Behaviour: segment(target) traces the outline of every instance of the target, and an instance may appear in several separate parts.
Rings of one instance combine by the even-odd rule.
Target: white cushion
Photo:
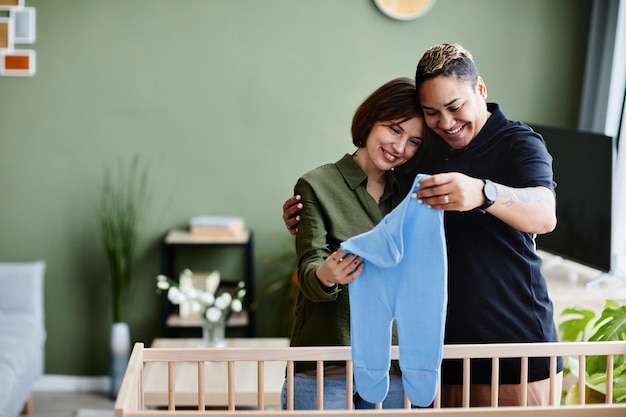
[[[39,320],[43,323],[44,311],[44,278],[46,263],[40,259],[39,261],[19,263],[0,263],[0,308],[2,314],[17,313],[22,313],[34,315]]]

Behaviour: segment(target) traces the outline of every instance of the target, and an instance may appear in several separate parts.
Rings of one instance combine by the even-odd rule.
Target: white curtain
[[[624,103],[626,92],[626,0],[594,0],[585,74],[585,80],[579,118],[579,129],[601,133],[614,138],[616,147],[614,167],[611,247],[612,247],[612,272],[617,275],[626,276],[626,125]]]

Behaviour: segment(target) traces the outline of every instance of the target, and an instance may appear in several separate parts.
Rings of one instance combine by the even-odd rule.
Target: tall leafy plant
[[[115,173],[109,166],[105,168],[102,187],[100,206],[100,224],[103,241],[108,261],[111,284],[113,305],[113,322],[125,322],[128,292],[132,271],[132,263],[138,238],[140,225],[146,202],[148,185],[147,176],[147,167],[140,168],[139,157],[135,156],[128,167],[120,162]]]
[[[626,305],[620,306],[616,301],[607,300],[604,309],[598,319],[594,311],[580,308],[567,308],[562,312],[562,316],[570,317],[558,326],[562,341],[575,341],[579,340],[592,342],[611,341],[626,341]],[[585,365],[586,379],[586,402],[604,402],[607,374],[607,362],[605,356],[587,356]],[[620,403],[626,403],[626,355],[615,355],[613,369],[613,385],[614,401]],[[574,384],[566,394],[564,400],[566,404],[578,404],[578,384]],[[566,370],[578,374],[578,363],[576,359],[566,358],[565,365]]]

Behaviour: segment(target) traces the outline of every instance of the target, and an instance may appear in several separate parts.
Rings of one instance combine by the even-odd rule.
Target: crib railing
[[[441,408],[440,392],[436,395],[432,409],[412,409],[407,399],[403,410],[382,410],[379,403],[376,410],[352,410],[352,369],[350,347],[227,348],[145,348],[142,343],[135,344],[115,405],[115,417],[208,416],[245,415],[271,417],[284,416],[288,413],[302,416],[345,417],[348,413],[354,416],[375,413],[390,415],[417,413],[442,417],[457,415],[528,416],[532,412],[534,417],[547,416],[626,416],[626,404],[613,404],[613,356],[626,354],[626,342],[578,342],[570,343],[491,344],[475,345],[445,345],[444,350],[444,359],[461,359],[463,363],[463,408]],[[498,407],[498,384],[493,382],[491,392],[492,407],[470,408],[470,360],[488,357],[492,362],[492,380],[496,382],[499,371],[499,358],[521,358],[521,380],[526,382],[528,373],[528,359],[534,357],[550,357],[550,407]],[[318,401],[316,411],[293,411],[293,386],[294,362],[312,361],[317,363],[318,375],[317,379]],[[323,410],[323,368],[326,361],[346,361],[346,411]],[[559,406],[561,393],[557,389],[556,359],[560,356],[577,357],[579,366],[579,404],[575,406]],[[585,405],[585,360],[587,356],[607,356],[606,404],[595,404]],[[227,362],[227,410],[207,409],[205,401],[205,366],[207,362]],[[167,381],[167,409],[148,409],[144,400],[143,375],[145,365],[154,362],[167,363],[167,370],[162,377]],[[264,370],[267,362],[285,362],[287,373],[287,410],[267,407],[265,403]],[[242,410],[235,400],[235,363],[242,362],[256,362],[257,375],[246,376],[257,380],[257,402],[255,410]],[[180,409],[176,403],[175,366],[184,362],[197,364],[197,406],[193,409]],[[392,359],[398,359],[399,352],[397,347],[392,347]],[[527,384],[522,381],[523,403],[527,394]]]

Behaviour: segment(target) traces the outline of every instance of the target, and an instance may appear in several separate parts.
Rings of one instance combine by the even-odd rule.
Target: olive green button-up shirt
[[[316,270],[331,253],[339,249],[340,243],[353,236],[370,230],[403,199],[406,193],[402,193],[399,184],[391,170],[386,173],[386,186],[379,204],[366,190],[367,177],[349,153],[335,163],[323,165],[303,175],[296,184],[295,192],[302,196],[303,208],[296,241],[300,290],[297,301],[295,322],[291,342],[291,346],[333,346],[350,345],[350,326],[348,292],[348,285],[339,285],[329,289],[323,286],[316,277]],[[314,364],[301,364],[296,367],[297,372],[313,368]]]

